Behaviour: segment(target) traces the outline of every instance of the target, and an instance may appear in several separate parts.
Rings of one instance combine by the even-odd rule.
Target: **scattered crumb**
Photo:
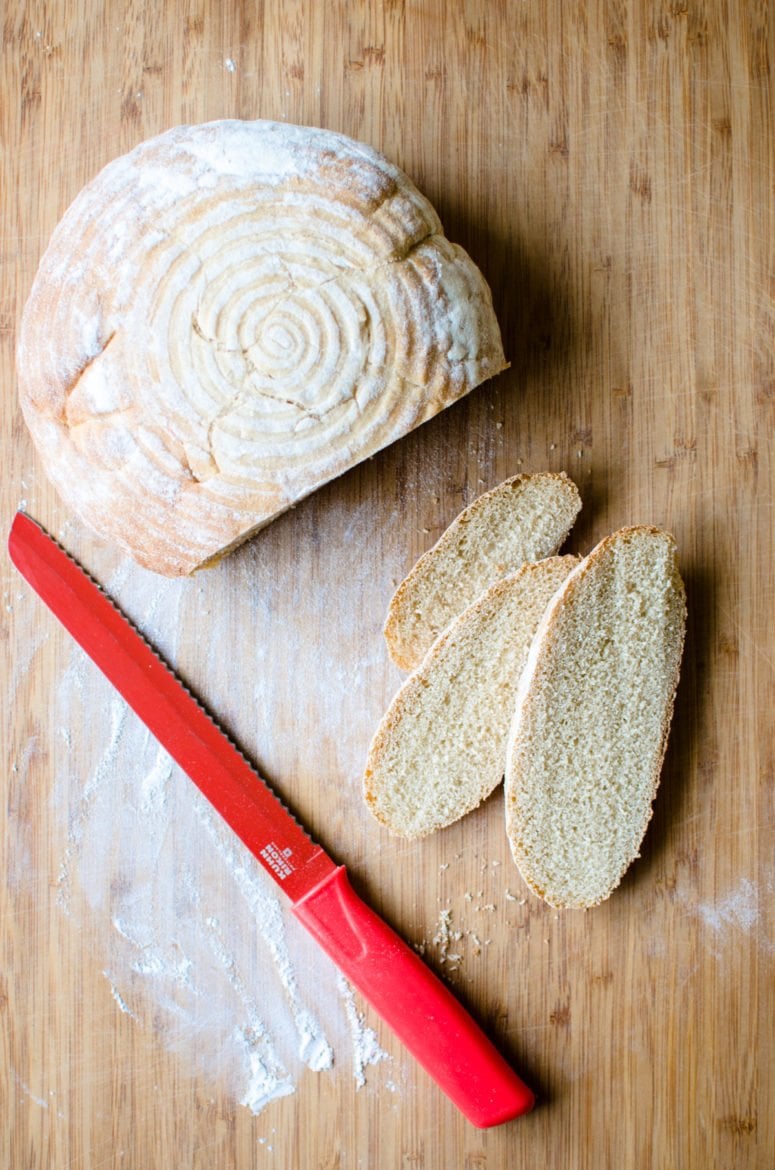
[[[444,909],[440,914],[436,933],[431,941],[440,948],[439,959],[442,963],[446,962],[448,957],[449,947],[451,940],[451,926],[452,914],[450,909]]]

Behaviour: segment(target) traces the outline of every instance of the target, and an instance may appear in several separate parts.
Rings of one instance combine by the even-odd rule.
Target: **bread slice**
[[[529,887],[555,907],[592,907],[609,896],[638,852],[652,811],[668,735],[683,648],[686,615],[685,592],[678,570],[674,537],[653,527],[631,527],[618,531],[601,542],[568,577],[543,616],[519,684],[514,720],[508,739],[505,792],[507,831],[513,856]]]
[[[577,487],[564,473],[518,474],[477,498],[453,522],[437,542],[418,561],[391,599],[383,632],[391,658],[401,669],[412,670],[418,665],[437,636],[459,614],[497,580],[515,572],[524,564],[551,556],[560,548],[582,507]]]
[[[371,813],[395,834],[410,838],[422,836],[451,823],[478,806],[503,779],[506,739],[512,716],[517,685],[534,633],[546,605],[579,559],[567,555],[524,566],[514,575],[496,583],[449,626],[396,695],[371,744],[364,777],[364,796]]]

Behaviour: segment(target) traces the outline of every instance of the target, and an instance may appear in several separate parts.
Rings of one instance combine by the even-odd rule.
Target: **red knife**
[[[37,523],[19,511],[8,536],[12,562],[160,742],[289,897],[293,912],[446,1094],[474,1125],[487,1128],[510,1120],[532,1109],[534,1096],[450,991],[408,945],[353,891],[344,866],[338,865],[309,837],[231,741],[102,590]]]

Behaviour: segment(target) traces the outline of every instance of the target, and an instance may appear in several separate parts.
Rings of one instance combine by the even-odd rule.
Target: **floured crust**
[[[330,132],[269,122],[222,121],[170,130],[107,165],[73,202],[56,229],[38,271],[22,320],[17,359],[21,407],[48,474],[66,503],[93,529],[156,572],[181,576],[220,556],[306,495],[412,429],[506,366],[488,286],[466,253],[446,239],[435,211],[404,174],[371,148]]]
[[[589,908],[605,900],[621,881],[638,850],[652,814],[671,723],[685,635],[686,602],[672,535],[650,526],[632,526],[606,537],[570,574],[549,605],[539,625],[518,685],[514,717],[508,740],[505,785],[506,827],[514,860],[531,889],[550,904],[562,908]],[[610,609],[611,580],[616,582],[616,558],[636,542],[651,542],[655,569],[651,583],[624,568],[619,586],[632,595],[628,612]],[[574,641],[573,622],[589,634],[589,642]],[[597,656],[610,647],[609,664]],[[584,830],[584,818],[592,822],[592,833]],[[653,669],[644,669],[651,655]]]

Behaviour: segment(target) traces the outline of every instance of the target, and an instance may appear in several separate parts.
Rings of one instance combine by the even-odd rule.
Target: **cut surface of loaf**
[[[562,473],[517,474],[482,495],[460,513],[435,544],[419,560],[392,597],[383,631],[391,658],[401,669],[415,669],[436,637],[460,613],[497,580],[517,571],[524,563],[538,561],[554,554],[562,545],[582,506],[576,485]]]
[[[544,613],[519,684],[513,724],[508,737],[505,789],[507,831],[514,859],[530,888],[556,907],[592,907],[608,897],[636,856],[648,823],[662,766],[678,680],[686,617],[685,595],[672,536],[652,527],[631,527],[608,536],[573,570]]]
[[[404,173],[367,145],[328,131],[273,122],[226,120],[171,129],[109,163],[76,198],[55,230],[39,268],[22,320],[17,358],[20,405],[48,474],[64,501],[93,529],[151,569],[170,576],[187,574],[222,555],[310,492],[411,430],[506,366],[488,286],[467,253],[447,240],[435,211]]]
[[[525,566],[515,574],[494,584],[439,637],[420,666],[405,682],[393,700],[372,741],[364,776],[364,799],[373,816],[394,833],[405,837],[420,837],[449,824],[476,808],[503,779],[506,738],[512,716],[517,684],[538,622],[550,599],[579,559],[568,556],[551,558]]]

